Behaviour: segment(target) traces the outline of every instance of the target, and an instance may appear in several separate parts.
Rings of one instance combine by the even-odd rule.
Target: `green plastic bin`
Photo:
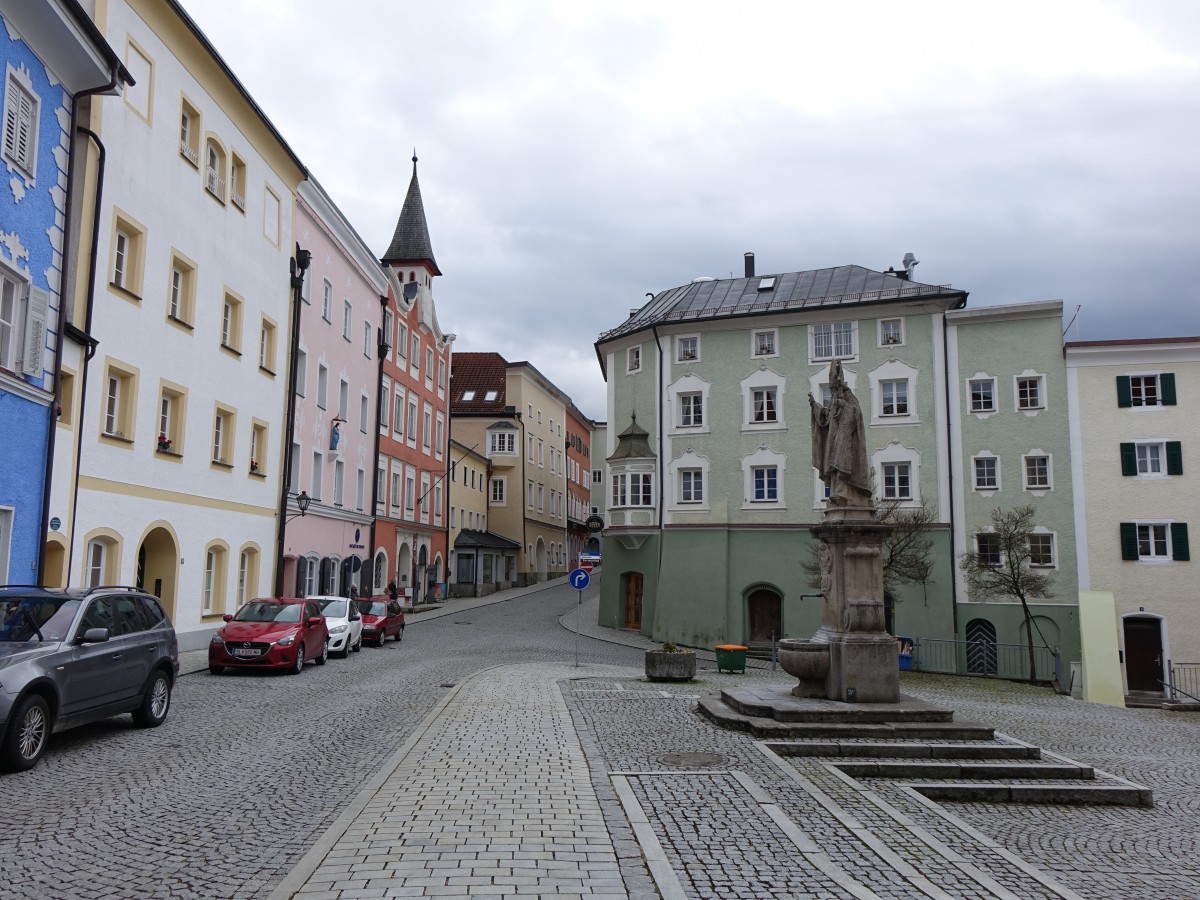
[[[727,671],[734,673],[744,673],[746,666],[747,650],[746,646],[731,644],[723,644],[714,646],[718,672]]]

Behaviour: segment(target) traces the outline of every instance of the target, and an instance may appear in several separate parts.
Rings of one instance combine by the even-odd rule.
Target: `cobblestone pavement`
[[[355,898],[405,896],[823,897],[1200,898],[1196,824],[1200,819],[1200,716],[1100,707],[1015,683],[904,673],[904,692],[956,710],[956,718],[991,723],[1005,733],[1154,789],[1154,809],[933,803],[896,780],[849,778],[820,758],[777,757],[746,734],[719,729],[694,712],[698,696],[746,681],[790,683],[759,664],[742,676],[717,673],[710,654],[701,654],[699,680],[687,685],[650,685],[639,675],[644,638],[595,626],[595,578],[574,633],[577,593],[560,584],[478,608],[462,603],[411,618],[406,639],[294,677],[196,674],[181,679],[168,723],[158,730],[135,730],[125,718],[57,736],[47,757],[34,772],[0,777],[0,897]]]

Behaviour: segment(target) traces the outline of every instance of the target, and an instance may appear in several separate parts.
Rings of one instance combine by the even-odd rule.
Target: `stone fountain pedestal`
[[[780,642],[780,661],[784,670],[797,677],[799,683],[791,690],[794,696],[854,703],[896,703],[900,698],[897,643],[885,628],[882,546],[887,527],[878,522],[872,507],[835,506],[826,511],[824,522],[812,530],[821,543],[819,554],[823,597],[821,625],[812,638],[805,640],[786,639]]]

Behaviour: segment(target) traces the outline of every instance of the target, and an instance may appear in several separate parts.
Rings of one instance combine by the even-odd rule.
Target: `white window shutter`
[[[42,376],[44,350],[50,294],[45,290],[31,285],[29,292],[22,358],[22,372],[27,375]]]

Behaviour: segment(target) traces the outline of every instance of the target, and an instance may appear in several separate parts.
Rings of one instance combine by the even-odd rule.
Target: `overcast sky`
[[[1061,298],[1069,316],[1083,306],[1069,339],[1200,335],[1200,5],[1190,0],[1058,0],[740,3],[678,2],[496,2],[448,0],[183,0],[185,6],[281,133],[378,255],[390,241],[408,182],[414,144],[433,247],[444,276],[434,283],[442,328],[457,333],[456,351],[497,351],[512,361],[527,359],[573,397],[586,415],[604,418],[604,387],[592,344],[651,294],[705,276],[741,275],[745,251],[755,251],[759,275],[855,263],[882,270],[915,252],[917,280],[968,290],[970,307]]]

